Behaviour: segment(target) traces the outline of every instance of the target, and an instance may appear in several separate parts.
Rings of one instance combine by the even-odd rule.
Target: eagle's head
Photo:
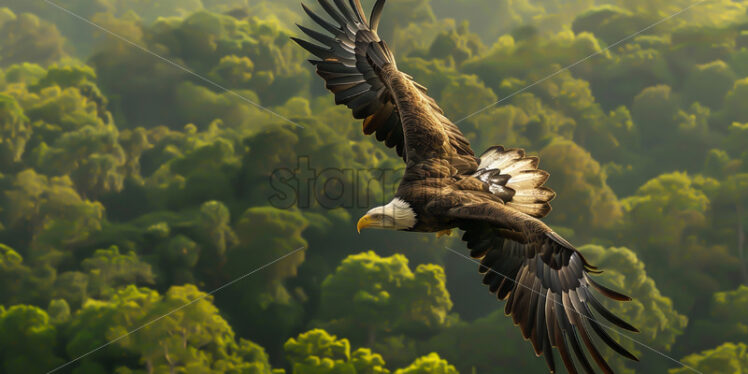
[[[401,230],[411,229],[417,223],[416,214],[407,202],[399,198],[395,198],[386,205],[377,207],[370,210],[358,221],[357,228],[359,234],[362,228]]]

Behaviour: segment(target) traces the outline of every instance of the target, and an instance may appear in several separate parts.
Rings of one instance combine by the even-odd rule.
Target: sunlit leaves
[[[150,265],[141,261],[134,252],[121,254],[119,250],[115,245],[107,249],[97,250],[93,256],[82,261],[81,265],[83,270],[89,273],[89,283],[92,290],[92,296],[102,295],[106,291],[114,287],[131,284],[148,283],[153,283],[154,281]]]
[[[146,325],[136,333],[131,334],[113,344],[96,357],[87,358],[84,362],[96,361],[104,365],[112,365],[101,358],[114,354],[120,357],[135,357],[138,363],[146,367],[151,367],[158,372],[191,368],[195,370],[217,370],[228,371],[253,370],[258,373],[270,373],[270,366],[262,349],[243,339],[237,342],[233,331],[226,321],[220,316],[210,297],[199,291],[192,285],[173,287],[163,295],[151,290],[130,286],[120,290],[104,301],[89,300],[74,316],[68,328],[70,339],[66,351],[73,357],[106,342],[120,337],[140,326]],[[158,323],[147,323],[159,317]]]
[[[321,374],[388,374],[392,372],[386,368],[382,356],[366,348],[359,348],[353,351],[348,340],[344,338],[339,339],[324,330],[318,329],[313,329],[288,340],[284,345],[284,350],[291,364],[293,374],[304,374],[308,373]],[[445,360],[440,358],[438,354],[432,353],[416,359],[412,364],[405,368],[394,370],[395,374],[458,374],[457,370]]]
[[[445,360],[441,359],[438,354],[434,353],[429,354],[429,355],[418,358],[409,366],[405,368],[396,370],[394,374],[458,374],[457,370]]]
[[[100,203],[84,199],[75,191],[72,181],[66,176],[48,178],[29,169],[16,174],[12,189],[5,191],[5,200],[4,223],[7,227],[12,228],[30,224],[32,228],[30,240],[30,256],[35,260],[56,261],[61,254],[60,249],[85,239],[101,228],[104,210]]]
[[[704,372],[719,374],[742,374],[748,366],[748,346],[744,343],[728,343],[723,344],[716,348],[689,355],[681,360],[688,366],[669,370],[669,374],[683,374],[694,371],[691,368]]]
[[[20,161],[21,157],[24,153],[26,144],[31,135],[32,130],[28,119],[19,105],[16,100],[12,97],[0,94],[0,135],[3,141],[0,144],[0,168],[7,169],[14,163]]]
[[[334,273],[327,277],[322,285],[321,306],[321,321],[332,330],[342,333],[358,342],[371,342],[375,336],[398,334],[404,332],[419,334],[428,334],[437,331],[448,323],[447,314],[453,305],[445,286],[445,276],[441,267],[436,265],[419,265],[413,272],[408,266],[407,260],[402,254],[383,258],[370,251],[347,257]]]
[[[57,366],[64,363],[63,359],[57,356],[57,329],[52,325],[46,312],[36,307],[25,305],[14,305],[6,310],[0,305],[0,349],[2,360],[2,367],[5,372],[17,372],[32,371],[43,372],[53,369]]]

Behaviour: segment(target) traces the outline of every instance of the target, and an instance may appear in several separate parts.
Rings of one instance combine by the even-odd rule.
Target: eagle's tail
[[[551,210],[550,202],[555,196],[555,192],[543,185],[550,175],[546,172],[537,168],[539,161],[537,157],[527,157],[523,149],[505,149],[501,146],[494,146],[485,151],[480,157],[480,164],[474,176],[489,184],[491,192],[503,199],[507,205],[529,215],[539,218],[546,216]]]
[[[398,154],[403,155],[402,142],[402,129],[398,112],[387,87],[377,73],[388,64],[395,65],[395,59],[386,44],[378,37],[377,30],[385,0],[377,0],[368,21],[359,0],[334,0],[334,4],[329,0],[317,0],[322,8],[329,17],[329,21],[316,14],[303,4],[304,9],[311,19],[328,33],[322,33],[299,25],[300,30],[322,45],[318,45],[298,38],[291,38],[319,59],[309,61],[316,66],[317,73],[325,80],[327,89],[334,93],[336,104],[343,104],[351,109],[355,118],[364,120],[363,130],[366,135],[376,132],[377,139],[384,142],[389,147],[397,147]]]

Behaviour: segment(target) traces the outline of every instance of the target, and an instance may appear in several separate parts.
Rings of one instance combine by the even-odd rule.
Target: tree
[[[636,242],[639,247],[655,246],[660,247],[667,247],[677,243],[687,226],[703,226],[706,222],[706,213],[709,206],[709,199],[696,184],[696,178],[691,177],[684,173],[669,173],[660,176],[649,181],[640,187],[636,194],[623,200],[623,204],[629,218],[629,225],[635,225],[636,229],[646,230]]]
[[[586,230],[610,227],[622,218],[622,208],[615,194],[606,182],[606,175],[598,162],[593,159],[589,153],[571,141],[565,140],[557,140],[540,151],[541,168],[550,172],[552,176],[547,185],[554,189],[560,198],[553,203],[554,211],[549,215],[550,222],[580,230],[579,234],[583,235]]]
[[[470,33],[467,22],[463,22],[459,27],[438,34],[429,48],[429,58],[438,58],[447,60],[451,59],[453,63],[459,65],[466,60],[481,53],[485,47],[477,34]]]
[[[637,143],[635,128],[628,110],[623,105],[606,113],[593,94],[589,82],[574,77],[567,71],[563,71],[556,79],[544,82],[538,85],[538,97],[542,99],[545,106],[549,106],[574,122],[573,134],[568,134],[559,131],[558,134],[570,139],[591,153],[595,159],[601,162],[622,161],[628,153],[628,149],[636,147]]]
[[[243,273],[248,269],[265,264],[283,255],[306,245],[305,239],[301,235],[308,223],[300,213],[269,207],[253,207],[246,210],[239,218],[234,229],[238,236],[239,244],[228,253],[229,259],[229,277],[237,276]],[[305,252],[299,251],[288,260],[273,266],[270,271],[273,275],[272,279],[279,281],[295,275],[297,267],[303,262]]]
[[[161,243],[158,247],[158,256],[160,264],[160,270],[164,271],[159,277],[169,279],[170,283],[196,283],[197,281],[193,270],[198,262],[201,255],[202,247],[188,236],[181,234],[176,234]]]
[[[120,289],[107,301],[90,300],[77,312],[68,326],[69,342],[66,350],[71,357],[75,357],[144,325],[144,327],[102,350],[100,354],[83,359],[81,364],[116,365],[109,370],[128,361],[126,357],[134,357],[140,368],[157,372],[171,372],[184,370],[238,372],[271,373],[267,355],[260,347],[249,341],[242,339],[237,342],[233,331],[226,321],[218,314],[218,310],[212,303],[212,298],[201,292],[193,285],[171,287],[163,296],[152,290],[130,286]],[[124,357],[124,360],[106,360],[113,355]],[[147,323],[165,315],[158,322]]]
[[[748,78],[736,80],[731,90],[727,92],[727,94],[724,99],[724,104],[725,116],[731,120],[743,123],[744,122],[748,122],[748,111],[742,106],[740,104],[748,95]]]
[[[48,303],[49,299],[59,292],[57,285],[59,281],[57,270],[48,264],[37,264],[33,265],[25,262],[23,256],[12,248],[0,243],[0,305],[11,305],[24,303],[38,306],[42,306]]]
[[[475,74],[496,92],[500,92],[499,87],[503,80],[496,77],[512,77],[528,81],[528,84],[556,71],[561,67],[568,65],[585,57],[601,49],[598,41],[593,35],[586,33],[575,35],[570,31],[552,35],[546,38],[517,40],[509,35],[503,35],[496,42],[485,54],[467,61],[463,65],[460,71],[470,74]],[[595,66],[584,66],[580,65],[577,70],[584,74],[586,70],[593,70]],[[607,54],[602,58],[610,58]]]
[[[634,120],[641,132],[642,146],[647,147],[661,144],[668,141],[669,136],[676,131],[677,125],[675,117],[678,110],[679,104],[670,87],[666,85],[657,85],[659,86],[648,87],[636,96],[632,105],[632,116]]]
[[[223,255],[227,249],[235,245],[238,239],[236,235],[230,226],[230,213],[227,207],[219,201],[207,201],[200,208],[200,226],[213,244],[215,248],[215,252],[219,255]]]
[[[418,350],[422,353],[431,351],[437,352],[440,356],[453,363],[460,372],[492,373],[497,371],[497,365],[502,371],[511,372],[542,372],[547,370],[544,360],[536,357],[529,343],[523,341],[521,333],[513,324],[511,319],[506,317],[503,310],[503,305],[497,302],[493,296],[487,302],[494,302],[494,310],[488,314],[472,321],[457,321],[421,345]]]
[[[459,78],[451,80],[449,84],[442,90],[441,94],[442,108],[450,118],[460,119],[496,102],[497,98],[491,89],[486,87],[475,75],[460,75]]]
[[[748,346],[744,343],[724,343],[716,348],[689,355],[682,359],[684,363],[697,370],[704,372],[719,374],[740,374],[745,373],[745,368],[748,367]],[[684,367],[669,370],[669,374],[683,374],[694,371],[691,368]]]
[[[65,300],[61,299],[52,299],[49,304],[46,311],[49,316],[51,322],[56,325],[60,325],[69,321],[71,313],[69,304]]]
[[[691,329],[688,333],[688,336],[699,338],[683,339],[681,350],[692,352],[716,346],[723,342],[742,342],[748,340],[748,320],[743,312],[748,306],[748,286],[742,285],[735,290],[718,292],[714,294],[709,306],[708,313],[695,320]]]
[[[52,325],[46,312],[34,306],[19,304],[11,307],[7,310],[0,306],[0,349],[2,360],[2,367],[4,372],[12,373],[19,372],[45,372],[51,370],[65,362],[62,358],[57,356],[57,329]]]
[[[588,32],[592,33],[608,45],[615,43],[623,38],[633,34],[652,23],[648,15],[640,14],[635,15],[633,12],[615,6],[607,5],[603,5],[585,11],[577,16],[572,23],[572,29],[575,33]]]
[[[90,67],[75,65],[62,66],[52,65],[47,70],[36,71],[39,67],[16,67],[7,72],[16,83],[3,95],[2,106],[7,115],[3,131],[10,140],[4,143],[3,163],[6,170],[18,171],[25,167],[31,167],[49,176],[69,176],[75,184],[79,193],[86,197],[97,198],[103,194],[120,191],[123,187],[125,154],[118,142],[118,131],[106,107],[108,102],[96,85],[96,74]],[[37,78],[23,78],[27,74]]]
[[[12,97],[0,93],[0,118],[3,120],[0,123],[0,135],[4,141],[0,145],[0,168],[3,170],[9,170],[13,164],[19,162],[24,153],[26,144],[30,137],[32,132],[28,117],[24,113],[18,102]]]
[[[748,173],[736,173],[735,169],[742,163],[737,160],[730,160],[723,166],[723,173],[726,178],[722,180],[718,189],[710,192],[712,227],[724,227],[719,236],[709,240],[716,241],[724,240],[730,249],[735,245],[734,253],[737,258],[741,274],[744,281],[748,280],[748,267],[745,238],[746,228],[746,219],[744,215],[748,208]]]
[[[170,184],[160,191],[167,207],[175,207],[181,204],[197,205],[207,201],[219,199],[229,200],[233,194],[232,178],[239,168],[238,159],[233,141],[218,135],[219,134],[196,134],[185,139],[188,143],[182,150],[183,153],[175,157],[153,176],[149,182],[163,183],[163,179],[167,179]],[[209,139],[199,139],[203,136]],[[213,130],[218,133],[218,128]]]
[[[707,106],[713,109],[718,109],[722,106],[726,93],[733,87],[734,83],[737,79],[735,72],[723,61],[718,60],[713,62],[701,65],[697,65],[695,70],[687,77],[684,83],[684,94],[688,100],[698,102]]]
[[[66,271],[59,274],[55,280],[52,291],[52,297],[63,300],[67,303],[75,308],[79,308],[88,298],[89,279],[88,275],[79,271]]]
[[[390,257],[381,258],[372,251],[348,256],[335,271],[325,279],[322,285],[319,317],[327,328],[350,337],[355,342],[373,347],[376,342],[386,336],[402,333],[417,335],[427,335],[435,332],[446,325],[448,321],[447,315],[452,306],[445,284],[446,279],[443,269],[437,265],[419,265],[413,273],[408,266],[408,260],[402,255],[397,254]]]
[[[71,248],[101,229],[104,209],[100,203],[84,199],[74,189],[72,181],[66,176],[49,178],[36,172],[32,169],[27,169],[16,174],[11,188],[4,193],[4,225],[9,228],[28,227],[27,236],[14,238],[13,245],[20,244],[29,247],[27,257],[32,261],[56,263],[63,257],[71,255],[60,251],[61,247]]]
[[[385,363],[381,355],[373,353],[368,349],[360,348],[351,353],[350,342],[346,339],[339,339],[334,335],[328,334],[325,330],[315,329],[300,334],[295,338],[290,338],[284,345],[286,356],[291,365],[293,374],[312,373],[324,373],[377,374],[388,374],[389,370],[384,367]]]
[[[671,48],[670,39],[665,35],[640,35],[624,44],[624,48],[615,48],[609,59],[598,58],[593,60],[595,64],[575,75],[587,80],[595,97],[605,110],[611,110],[620,105],[626,105],[631,111],[637,96],[649,87],[660,85],[669,85],[677,81],[670,66],[671,61],[667,57],[666,51]],[[647,21],[647,25],[652,23]]]
[[[118,135],[116,129],[112,126],[98,128],[87,126],[80,129],[63,134],[49,147],[44,143],[35,150],[37,159],[36,168],[46,174],[54,176],[61,175],[69,175],[79,192],[85,197],[96,198],[106,193],[120,191],[124,184],[124,176],[125,155],[117,139]]]
[[[7,18],[0,25],[0,33],[7,36],[0,41],[0,66],[8,66],[15,63],[32,62],[46,65],[56,61],[66,55],[63,47],[65,40],[55,25],[46,21],[31,13],[23,13],[16,15],[7,8],[0,8]]]
[[[681,271],[660,271],[652,274],[659,284],[675,301],[680,308],[686,309],[694,302],[695,294],[708,295],[730,283],[731,274],[736,274],[739,270],[739,261],[727,251],[726,247],[699,234],[703,230],[708,230],[711,202],[708,195],[716,195],[719,185],[717,180],[675,172],[661,175],[649,181],[639,188],[636,194],[623,200],[625,215],[624,230],[620,232],[620,240],[626,237],[629,244],[646,263],[669,263],[672,269],[686,268],[703,270],[686,274]]]
[[[150,265],[141,261],[138,257],[136,253],[132,252],[121,254],[118,247],[113,245],[110,248],[97,250],[92,257],[86,259],[81,262],[81,266],[89,275],[89,282],[90,295],[93,297],[99,297],[107,293],[120,286],[125,286],[129,284],[154,284],[154,278]]]
[[[232,321],[235,329],[243,335],[249,335],[269,350],[270,354],[279,354],[286,337],[301,325],[303,313],[301,302],[307,298],[302,288],[287,288],[286,281],[296,276],[299,267],[305,260],[307,242],[301,235],[309,223],[299,211],[284,210],[266,206],[248,208],[238,219],[234,226],[234,231],[238,238],[238,243],[227,252],[225,266],[221,267],[216,287],[242,277],[242,287],[231,288],[217,295],[217,305],[228,314],[237,317]],[[260,268],[264,276],[244,278],[251,272],[259,271]],[[258,320],[266,321],[260,325],[253,322]],[[286,255],[282,261],[275,261]]]
[[[159,49],[164,57],[183,62],[185,66],[196,73],[216,79],[219,85],[241,91],[241,95],[266,105],[277,105],[285,102],[303,88],[311,73],[300,64],[305,54],[289,40],[291,32],[283,27],[279,21],[253,17],[242,19],[202,10],[191,14],[184,18],[160,18],[150,26],[140,26],[144,44],[150,49]],[[265,113],[231,94],[217,94],[212,91],[215,87],[188,83],[183,72],[130,48],[119,48],[118,43],[112,43],[100,49],[91,60],[101,76],[100,82],[108,91],[118,94],[116,106],[121,108],[127,123],[141,125],[165,124],[173,128],[192,122],[202,127],[219,116],[226,124],[240,121],[245,126],[254,125],[250,119],[261,117],[263,123],[267,121]],[[131,80],[124,81],[119,78],[123,70],[137,72]],[[172,111],[166,107],[178,105],[185,108],[186,112]],[[260,99],[249,91],[263,93]],[[173,105],[162,105],[166,100]],[[237,74],[243,78],[236,80]]]
[[[394,374],[459,374],[457,370],[445,360],[441,359],[437,353],[430,353],[429,355],[418,358],[409,366],[405,368],[396,370]]]
[[[366,348],[359,348],[352,352],[349,341],[344,338],[339,339],[335,336],[322,329],[313,329],[288,340],[284,345],[285,354],[292,367],[292,374],[313,373],[348,374],[389,374],[390,370],[385,367],[385,362],[381,355],[377,354]],[[441,359],[437,353],[431,353],[425,356],[417,358],[412,364],[405,368],[393,372],[397,374],[458,374],[457,370],[445,360]]]
[[[38,82],[43,77],[46,75],[46,70],[38,64],[33,63],[23,62],[24,63],[15,64],[8,67],[4,73],[4,84],[20,83],[28,85],[32,85]]]

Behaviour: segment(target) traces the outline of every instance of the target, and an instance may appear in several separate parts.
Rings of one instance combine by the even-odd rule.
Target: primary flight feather
[[[590,358],[604,373],[614,373],[598,349],[601,342],[627,358],[636,360],[635,356],[620,345],[605,331],[611,328],[598,318],[631,332],[637,330],[605,308],[596,298],[595,292],[620,302],[630,299],[595,282],[589,274],[597,272],[572,245],[540,220],[551,211],[549,202],[556,194],[544,185],[550,174],[538,168],[538,157],[527,157],[523,150],[495,146],[476,157],[467,139],[427,94],[427,90],[410,76],[398,70],[393,54],[376,33],[385,1],[377,0],[368,20],[359,0],[317,0],[327,17],[320,16],[302,4],[305,11],[325,32],[298,26],[314,42],[293,38],[298,44],[318,58],[310,61],[335,97],[335,102],[351,109],[355,118],[363,119],[363,133],[373,134],[388,147],[394,148],[406,163],[405,172],[393,200],[384,206],[373,208],[359,220],[357,228],[380,228],[407,231],[440,233],[455,228],[461,229],[471,256],[479,260],[483,281],[500,300],[506,300],[505,311],[520,328],[523,336],[530,340],[536,354],[544,356],[550,371],[555,372],[556,366],[552,348],[556,348],[567,371],[576,374],[579,366],[587,373],[594,373]]]

